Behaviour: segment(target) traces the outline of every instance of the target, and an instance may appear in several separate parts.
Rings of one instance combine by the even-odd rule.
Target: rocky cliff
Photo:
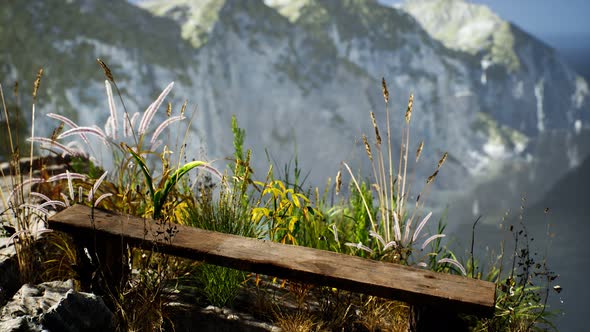
[[[246,145],[254,148],[254,164],[262,177],[267,167],[265,148],[281,164],[291,159],[296,149],[302,166],[311,172],[310,183],[320,185],[337,171],[341,160],[364,160],[359,135],[373,133],[368,113],[374,110],[384,127],[384,104],[380,89],[381,76],[387,78],[392,98],[394,145],[399,141],[403,114],[410,92],[415,94],[412,136],[415,144],[425,139],[424,161],[419,175],[430,174],[443,151],[449,151],[450,158],[438,183],[440,189],[457,189],[468,185],[471,177],[489,173],[496,161],[525,157],[527,147],[540,133],[557,129],[572,132],[588,127],[590,111],[587,83],[567,66],[553,50],[510,23],[501,20],[488,9],[457,0],[415,2],[403,8],[384,7],[374,0],[250,0],[203,0],[145,1],[138,7],[121,0],[87,0],[53,1],[11,1],[0,7],[0,78],[5,87],[18,79],[23,87],[31,87],[38,66],[46,68],[39,105],[40,114],[51,112],[69,115],[83,124],[103,124],[109,115],[101,70],[94,61],[98,56],[109,64],[119,84],[129,112],[143,111],[169,81],[177,81],[171,97],[177,109],[185,98],[196,115],[192,123],[192,157],[202,157],[203,151],[209,158],[222,160],[233,152],[229,118],[234,113],[247,134]],[[56,123],[43,118],[42,125],[48,134]],[[23,92],[21,104],[27,105],[27,93]]]

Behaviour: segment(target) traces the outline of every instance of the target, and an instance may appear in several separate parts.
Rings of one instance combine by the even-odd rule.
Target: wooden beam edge
[[[358,260],[363,263],[372,262],[371,264],[387,264],[389,268],[401,269],[422,275],[426,280],[442,276],[446,279],[454,280],[462,285],[467,283],[466,288],[475,289],[484,294],[485,301],[479,301],[472,299],[461,299],[421,293],[389,286],[336,277],[329,277],[310,271],[293,269],[275,262],[263,261],[247,261],[243,259],[225,256],[219,253],[198,251],[193,248],[182,247],[171,243],[159,242],[158,245],[163,252],[182,257],[205,261],[215,264],[247,271],[271,275],[279,273],[279,277],[318,284],[329,285],[339,288],[413,303],[451,306],[462,312],[489,315],[494,312],[495,300],[495,284],[490,282],[458,276],[438,273],[407,266],[375,261],[338,253],[310,248],[293,246],[298,250],[322,251],[321,255],[333,255],[334,259]],[[90,220],[92,209],[82,205],[75,205],[49,218],[49,227],[56,230],[90,235],[96,230],[91,227],[73,223],[72,220],[84,216]],[[104,229],[97,228],[96,231],[108,237],[116,237],[125,236],[131,245],[145,249],[153,249],[153,240],[141,239],[124,234],[120,230]],[[153,220],[118,214],[94,208],[94,217],[96,224],[101,225],[100,221],[111,221],[118,216],[130,221],[153,224]],[[265,241],[235,235],[223,234],[229,238],[237,238],[241,241]],[[202,232],[216,234],[221,234],[187,226],[178,225],[180,230],[188,228]],[[268,241],[270,246],[290,246]]]

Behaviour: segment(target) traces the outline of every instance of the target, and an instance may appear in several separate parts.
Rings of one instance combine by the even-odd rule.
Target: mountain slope
[[[372,83],[367,77],[360,77],[342,60],[335,57],[335,50],[324,47],[319,39],[294,26],[286,19],[260,1],[226,1],[218,14],[219,19],[210,32],[209,42],[195,50],[196,57],[202,61],[196,70],[199,74],[195,79],[198,93],[194,100],[205,112],[203,122],[210,147],[223,155],[231,154],[231,138],[228,127],[232,113],[237,114],[240,125],[246,129],[246,144],[254,148],[255,164],[262,173],[266,169],[265,147],[277,160],[286,161],[293,155],[295,144],[305,149],[300,154],[308,168],[324,170],[313,179],[319,183],[337,171],[339,161],[347,158],[344,154],[353,143],[361,128],[369,125],[367,113],[378,94],[368,98],[364,93]],[[341,91],[360,91],[345,95]]]
[[[572,129],[577,125],[588,126],[590,115],[588,110],[589,90],[587,82],[580,76],[573,72],[556,51],[514,25],[501,19],[486,6],[473,4],[464,0],[417,0],[406,2],[402,8],[415,17],[430,34],[449,48],[470,53],[477,57],[481,65],[481,73],[479,77],[483,86],[480,93],[487,112],[501,123],[522,131],[528,135],[535,135],[544,130],[554,128],[567,128]],[[513,106],[508,109],[505,105]]]
[[[506,67],[511,71],[517,70],[521,66],[520,61],[514,50],[515,41],[511,31],[510,23],[504,21],[487,7],[460,0],[419,0],[405,2],[402,8],[415,17],[431,35],[442,42],[446,47],[459,50],[473,54],[483,53],[486,60],[491,64],[497,64]]]
[[[197,48],[208,41],[208,36],[214,24],[218,18],[218,13],[224,3],[224,0],[197,0],[189,2],[185,0],[157,1],[142,1],[141,6],[159,16],[167,16],[172,18],[182,25],[182,29],[181,34],[184,39],[190,41],[191,45]]]
[[[311,183],[320,185],[340,167],[340,161],[354,159],[359,163],[365,160],[359,136],[373,132],[368,113],[374,110],[380,123],[385,123],[384,104],[380,89],[381,76],[388,80],[393,110],[394,147],[399,144],[403,112],[410,92],[415,94],[412,133],[415,143],[424,138],[426,145],[418,178],[430,175],[443,151],[449,151],[450,157],[438,184],[442,189],[466,188],[471,176],[485,174],[497,160],[509,160],[520,155],[540,131],[564,128],[570,131],[576,125],[587,126],[589,107],[584,85],[554,53],[523,32],[513,31],[515,53],[519,57],[520,69],[512,71],[500,64],[482,68],[482,54],[448,47],[432,36],[407,12],[382,6],[374,0],[298,0],[287,2],[280,0],[200,0],[148,1],[144,6],[153,14],[119,0],[105,2],[78,0],[49,5],[42,0],[33,0],[27,4],[11,2],[1,8],[2,42],[14,47],[0,50],[2,81],[18,79],[29,87],[38,66],[46,66],[46,75],[42,83],[47,92],[38,103],[45,110],[77,116],[88,124],[104,122],[108,115],[102,82],[104,78],[94,59],[100,57],[110,65],[118,81],[130,112],[142,111],[169,81],[177,81],[171,98],[178,104],[187,97],[198,113],[192,125],[197,144],[212,158],[222,159],[232,153],[230,118],[234,113],[247,132],[246,145],[254,148],[256,170],[266,172],[265,148],[281,163],[288,162],[297,146],[302,167],[312,170]],[[50,31],[42,38],[37,37],[39,31]],[[21,40],[29,44],[19,49]]]
[[[100,124],[108,115],[107,111],[102,118],[93,109],[104,105],[104,76],[95,59],[99,57],[109,64],[117,79],[126,83],[121,85],[129,106],[133,108],[145,108],[168,80],[189,81],[185,69],[191,61],[187,45],[180,39],[178,26],[170,19],[155,17],[124,1],[108,0],[104,1],[80,0],[61,2],[57,4],[44,1],[10,1],[0,6],[0,39],[2,46],[0,53],[0,76],[4,85],[9,87],[18,79],[22,92],[22,105],[30,105],[30,89],[38,69],[43,67],[45,72],[40,91],[39,107],[43,111],[66,114],[74,119],[85,119]]]

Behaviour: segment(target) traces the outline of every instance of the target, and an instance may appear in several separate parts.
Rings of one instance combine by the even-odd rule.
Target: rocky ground
[[[37,284],[23,283],[18,266],[17,252],[12,239],[5,234],[0,233],[0,332],[55,331],[61,332],[92,331],[116,331],[115,316],[102,297],[91,293],[79,291],[78,282],[72,279],[59,281],[41,282]],[[255,318],[252,314],[252,292],[245,290],[240,293],[233,309],[198,305],[196,293],[174,290],[169,290],[170,298],[166,308],[174,327],[175,331],[281,331],[278,327],[274,326],[261,317]],[[50,248],[43,232],[35,244],[35,255],[46,255]],[[294,306],[290,303],[285,303],[289,308]],[[41,275],[43,271],[36,271],[36,274]]]
[[[0,215],[0,332],[23,331],[115,331],[115,316],[102,297],[94,294],[79,291],[75,280],[70,279],[32,284],[24,283],[19,272],[17,254],[14,243],[10,237],[15,231],[12,227],[3,222],[3,215]],[[175,331],[275,331],[280,329],[252,315],[250,311],[252,294],[245,291],[239,296],[233,309],[210,306],[204,307],[197,305],[196,297],[171,290],[172,299],[168,306],[173,315],[172,319]],[[34,169],[43,169],[47,176],[64,172],[70,160],[62,158],[34,158]],[[40,221],[33,226],[37,240],[35,255],[46,256],[51,249],[46,238],[44,222]],[[12,174],[8,162],[0,163],[0,188],[7,196],[15,186],[15,178],[5,175]],[[20,161],[21,172],[26,172],[31,161],[25,158]],[[10,214],[11,208],[0,202],[0,210]],[[35,171],[34,176],[39,176],[39,172]],[[43,271],[35,271],[40,276]]]
[[[114,314],[107,306],[101,297],[91,293],[77,291],[75,281],[71,279],[63,281],[44,282],[39,284],[22,284],[19,277],[15,246],[8,243],[8,237],[0,237],[0,305],[0,331],[6,332],[27,331],[115,331]],[[174,314],[172,318],[176,331],[279,331],[280,329],[249,314],[239,309],[218,308],[213,306],[199,307],[187,296],[175,296],[174,300],[168,304]],[[244,293],[238,298],[236,308],[248,306],[248,294]]]

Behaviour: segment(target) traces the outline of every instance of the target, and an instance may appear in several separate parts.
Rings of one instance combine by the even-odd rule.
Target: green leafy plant
[[[246,170],[246,166],[241,164],[240,162],[245,160],[244,152],[243,151],[243,147],[245,136],[245,130],[239,127],[236,116],[232,115],[231,123],[231,127],[234,139],[233,138],[234,152],[235,163],[234,174],[236,176],[241,176],[245,174]]]
[[[200,161],[193,161],[186,164],[175,170],[168,176],[164,175],[165,180],[163,186],[160,188],[155,188],[153,182],[152,175],[144,160],[140,155],[133,151],[133,149],[127,146],[129,152],[139,165],[145,177],[146,183],[150,192],[153,206],[153,219],[160,219],[162,216],[162,209],[170,192],[181,178],[191,170],[195,168],[200,167],[210,170],[216,174],[219,174],[215,169],[209,166],[206,162]]]
[[[242,271],[214,265],[206,264],[201,264],[196,271],[197,284],[201,287],[199,291],[205,296],[207,303],[220,307],[229,306],[231,307],[241,287],[247,279],[247,274]]]
[[[232,130],[234,134],[234,155],[233,176],[227,175],[220,177],[221,181],[215,182],[208,173],[204,176],[199,178],[195,185],[194,195],[182,208],[180,222],[185,225],[218,232],[256,238],[262,237],[263,230],[259,223],[251,221],[252,199],[251,191],[253,183],[250,179],[251,170],[249,165],[250,149],[243,155],[243,140],[245,136],[244,130],[239,128],[235,115],[232,119]],[[217,306],[231,306],[238,292],[246,280],[247,274],[242,271],[203,263],[191,267],[189,275],[181,279],[181,283],[185,286],[197,289],[197,293],[201,294],[207,303]]]
[[[318,235],[317,223],[314,223],[314,218],[319,217],[319,212],[310,205],[310,200],[304,194],[296,192],[293,188],[287,188],[285,184],[279,180],[273,180],[265,184],[260,182],[256,183],[263,188],[262,193],[263,203],[252,209],[252,220],[257,223],[264,223],[268,230],[268,235],[271,240],[282,243],[295,244],[303,245],[311,239],[315,239],[315,235]],[[311,246],[316,247],[312,243]]]

